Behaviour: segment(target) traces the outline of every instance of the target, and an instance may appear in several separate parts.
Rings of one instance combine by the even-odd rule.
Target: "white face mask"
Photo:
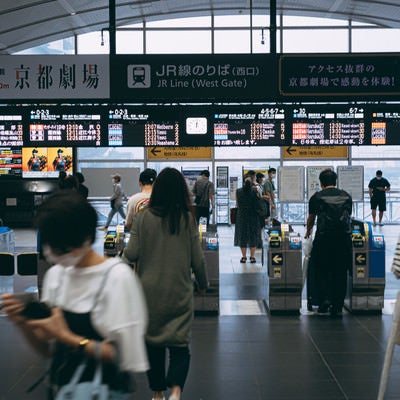
[[[89,242],[85,242],[81,248],[72,250],[72,251],[61,255],[54,253],[52,249],[47,245],[43,245],[43,254],[47,262],[54,265],[58,264],[64,267],[73,266],[77,266],[84,257],[90,249]]]
[[[271,179],[274,179],[276,175],[277,174],[272,174],[271,177]]]
[[[377,177],[379,176],[376,177],[377,180],[381,180],[383,178],[381,176]]]

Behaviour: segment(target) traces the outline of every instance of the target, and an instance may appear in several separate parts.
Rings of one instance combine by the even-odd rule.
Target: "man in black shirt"
[[[376,226],[376,210],[379,206],[379,225],[383,226],[382,220],[384,211],[386,211],[386,194],[390,189],[390,184],[388,180],[382,177],[382,171],[377,169],[376,173],[376,177],[371,180],[368,185],[370,198],[371,210],[372,217],[373,221],[373,225]]]
[[[328,169],[321,172],[319,178],[322,190],[314,194],[309,200],[309,213],[305,238],[310,238],[316,218],[317,220],[317,228],[312,248],[311,257],[315,270],[317,300],[319,305],[318,314],[327,314],[329,311],[332,316],[341,315],[347,287],[347,272],[351,267],[351,225],[350,217],[352,210],[352,197],[346,192],[336,188],[337,174],[333,171]]]

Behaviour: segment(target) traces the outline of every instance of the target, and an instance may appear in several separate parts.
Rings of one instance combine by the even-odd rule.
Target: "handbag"
[[[112,390],[110,390],[107,384],[102,383],[102,363],[98,360],[92,381],[84,382],[79,382],[80,379],[87,365],[87,359],[84,359],[77,368],[68,384],[62,386],[55,397],[55,400],[127,400],[129,395],[128,393]]]
[[[236,223],[238,208],[236,207],[230,209],[230,218],[231,224],[235,224]]]
[[[100,400],[109,400],[109,392],[107,384],[102,384],[102,370],[101,363],[97,362],[95,373],[92,381],[84,382],[79,382],[80,379],[87,364],[86,358],[77,368],[72,377],[69,383],[61,387],[54,400],[89,400],[93,399]]]

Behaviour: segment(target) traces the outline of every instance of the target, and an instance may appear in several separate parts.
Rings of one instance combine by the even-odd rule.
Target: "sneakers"
[[[168,400],[181,400],[179,399],[181,398],[176,395],[171,395]]]

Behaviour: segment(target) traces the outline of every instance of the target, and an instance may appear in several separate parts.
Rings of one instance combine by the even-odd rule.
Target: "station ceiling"
[[[76,34],[81,34],[108,28],[109,24],[109,0],[0,0],[0,54],[9,54],[53,41],[70,37]],[[210,15],[221,15],[250,13],[250,7],[253,15],[269,15],[270,0],[128,0],[116,0],[116,23],[117,27],[129,24],[166,19]],[[372,24],[389,28],[400,28],[400,0],[276,0],[277,14],[296,16],[307,16],[340,19]]]

